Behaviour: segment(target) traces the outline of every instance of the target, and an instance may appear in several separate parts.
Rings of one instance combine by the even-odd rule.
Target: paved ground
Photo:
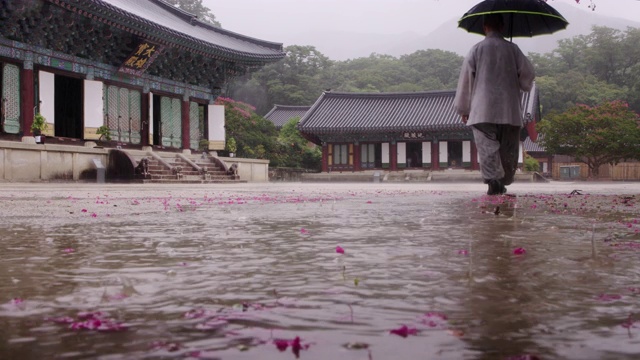
[[[333,182],[329,183],[295,182],[224,184],[184,185],[144,184],[103,184],[81,183],[16,183],[0,182],[0,194],[5,196],[9,194],[17,195],[42,196],[58,196],[62,193],[97,193],[108,191],[139,193],[149,195],[156,191],[164,193],[168,191],[187,194],[191,191],[201,190],[208,191],[230,191],[234,192],[277,191],[297,190],[304,191],[335,191],[339,192],[363,189],[364,190],[382,189],[389,190],[399,189],[424,190],[485,193],[487,189],[486,185],[479,182],[463,182],[445,183],[439,182],[417,183],[347,183]],[[508,187],[508,192],[515,194],[548,193],[552,194],[569,193],[574,190],[582,190],[586,193],[599,194],[619,194],[640,193],[640,182],[565,182],[554,181],[547,183],[517,182]]]

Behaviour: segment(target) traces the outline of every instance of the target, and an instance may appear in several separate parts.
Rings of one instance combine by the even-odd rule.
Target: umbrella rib
[[[468,18],[487,15],[501,13],[501,14],[510,13],[526,14],[533,15],[539,15],[545,17],[553,17],[563,21],[563,22],[568,23],[564,17],[553,14],[532,11],[508,10],[497,10],[495,11],[490,11],[470,14],[462,17],[459,21],[460,22]]]

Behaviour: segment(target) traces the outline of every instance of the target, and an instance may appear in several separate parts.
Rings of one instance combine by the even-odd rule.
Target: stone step
[[[232,183],[247,182],[238,180],[235,176],[228,175],[224,169],[216,163],[210,160],[198,159],[193,160],[195,164],[204,170],[205,174],[201,174],[186,161],[178,157],[170,157],[163,160],[171,167],[177,167],[181,169],[180,174],[176,174],[162,163],[155,159],[149,159],[149,165],[148,169],[150,176],[140,180],[144,183],[166,183],[173,184],[188,183],[192,184],[207,183]]]
[[[227,183],[247,183],[247,181],[245,180],[220,179],[202,180],[169,180],[149,179],[145,179],[141,181],[144,183],[167,184],[204,184]]]

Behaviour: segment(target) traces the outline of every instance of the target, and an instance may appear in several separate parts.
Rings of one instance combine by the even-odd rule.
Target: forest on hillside
[[[324,90],[348,92],[404,92],[455,89],[463,57],[455,53],[436,49],[422,50],[399,57],[376,54],[366,57],[334,62],[312,46],[294,46],[285,47],[287,56],[279,62],[268,65],[255,72],[237,78],[226,87],[226,96],[255,106],[258,114],[265,115],[275,104],[288,105],[312,105]],[[594,26],[591,33],[559,41],[554,51],[544,54],[532,53],[527,55],[536,67],[536,80],[540,92],[543,115],[552,112],[562,112],[574,104],[598,105],[605,101],[620,100],[629,103],[631,109],[640,112],[640,28],[632,28],[622,31],[606,27]]]

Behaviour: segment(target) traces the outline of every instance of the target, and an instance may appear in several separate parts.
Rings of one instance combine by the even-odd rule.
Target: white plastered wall
[[[226,146],[225,141],[226,134],[225,129],[225,109],[224,105],[208,105],[208,120],[208,130],[209,150],[224,150],[225,146]]]
[[[389,164],[390,162],[390,150],[389,143],[382,143],[381,146],[381,159],[383,164]]]
[[[448,163],[448,143],[445,141],[440,141],[439,144],[439,162],[442,163]]]
[[[422,142],[422,160],[423,164],[431,164],[431,142]]]
[[[397,145],[397,162],[398,166],[404,166],[406,163],[406,143],[404,142],[398,142]]]
[[[104,113],[103,90],[103,83],[100,81],[84,80],[84,121],[85,127],[97,128],[104,125]]]
[[[208,105],[208,139],[211,141],[225,141],[225,107],[222,105]]]
[[[471,142],[469,141],[463,141],[462,146],[462,162],[465,163],[470,163],[471,161]]]
[[[55,74],[43,71],[39,71],[39,80],[38,84],[39,88],[39,98],[40,102],[39,107],[39,111],[46,119],[47,123],[51,124],[55,124]],[[50,131],[51,130],[56,127],[50,127]]]

